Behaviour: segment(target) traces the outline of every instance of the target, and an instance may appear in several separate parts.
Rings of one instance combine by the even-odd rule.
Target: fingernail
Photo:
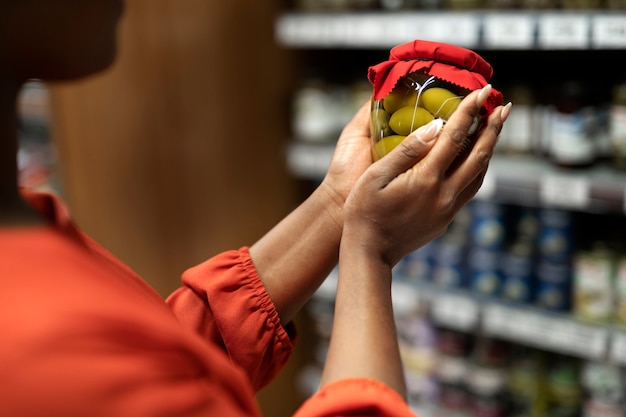
[[[500,117],[502,122],[505,122],[509,115],[511,110],[512,104],[513,103],[509,102],[501,109],[501,113]]]
[[[438,135],[443,127],[444,120],[440,118],[437,118],[426,124],[417,129],[412,135],[419,141],[423,143],[428,143],[434,140]]]
[[[476,102],[478,106],[482,106],[484,104],[488,97],[491,92],[492,88],[491,84],[486,84],[481,90],[477,97],[477,101]]]

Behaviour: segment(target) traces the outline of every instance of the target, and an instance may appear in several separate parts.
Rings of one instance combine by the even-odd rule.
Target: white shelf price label
[[[490,48],[502,48],[529,49],[534,46],[536,21],[531,15],[525,14],[505,14],[500,13],[496,14],[489,14],[484,17],[483,26],[483,40],[486,46]]]
[[[451,12],[433,15],[432,18],[437,23],[432,26],[432,40],[440,42],[455,44],[466,47],[475,47],[479,45],[480,20],[477,15],[462,13],[452,13]]]
[[[540,184],[540,200],[547,205],[556,206],[571,209],[581,209],[587,207],[590,201],[590,185],[588,180],[583,177],[574,177],[566,175],[558,175],[555,174],[546,176]]]
[[[480,307],[477,301],[467,296],[452,294],[439,294],[434,297],[432,305],[432,316],[434,321],[438,324],[464,331],[470,331],[475,329],[478,324],[480,311]]]
[[[529,311],[498,305],[490,305],[485,308],[484,315],[484,328],[485,332],[513,341],[535,346],[539,348],[571,354],[580,357],[590,359],[597,359],[605,356],[608,343],[608,332],[606,328],[582,324],[567,318],[552,316],[539,312]]]
[[[626,48],[626,16],[622,15],[617,15],[613,16],[609,15],[603,15],[601,16],[594,16],[592,20],[592,46],[595,48]]]
[[[588,48],[590,41],[590,20],[589,16],[582,14],[571,14],[567,13],[561,14],[552,13],[538,16],[538,43],[540,47],[548,49],[571,48],[579,49]]]
[[[611,359],[616,363],[626,365],[626,333],[622,331],[615,331],[612,335],[611,343],[610,350],[611,348],[610,355]]]

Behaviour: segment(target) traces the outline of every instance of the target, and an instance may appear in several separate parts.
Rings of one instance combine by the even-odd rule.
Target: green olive
[[[377,160],[381,158],[390,152],[399,144],[404,140],[405,136],[401,135],[392,135],[384,138],[374,144],[372,149],[373,159]]]
[[[401,108],[391,115],[389,122],[389,125],[394,132],[400,135],[407,135],[421,126],[426,124],[434,118],[432,114],[424,108],[420,107],[407,106]]]
[[[371,122],[371,130],[372,136],[380,138],[391,135],[393,133],[389,125],[390,114],[381,108],[377,108],[379,109],[374,109],[371,113],[370,124]]]
[[[450,117],[457,108],[462,99],[462,97],[444,88],[438,87],[433,87],[423,91],[420,97],[420,105],[426,109],[436,117],[442,118],[446,120]]]
[[[390,114],[405,106],[413,106],[417,105],[419,92],[404,84],[398,84],[383,100],[384,109]]]

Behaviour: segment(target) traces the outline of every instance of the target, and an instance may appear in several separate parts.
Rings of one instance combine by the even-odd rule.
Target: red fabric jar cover
[[[399,79],[419,70],[439,79],[469,90],[475,90],[480,89],[488,83],[493,73],[493,69],[490,64],[473,51],[454,45],[422,40],[416,40],[393,47],[390,51],[389,60],[370,67],[368,71],[368,78],[374,87],[373,96],[374,100],[381,100],[392,91]],[[502,104],[503,100],[502,93],[493,88],[484,106],[490,115],[494,108]]]

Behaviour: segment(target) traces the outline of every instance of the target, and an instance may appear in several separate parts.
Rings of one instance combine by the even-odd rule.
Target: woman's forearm
[[[392,306],[391,287],[392,272],[390,266],[379,258],[370,255],[361,250],[357,243],[341,250],[339,275],[332,335],[322,379],[322,385],[344,378],[364,377],[378,380],[386,384],[403,396],[406,394],[403,370],[399,350]]]
[[[301,307],[306,303],[335,266],[338,258],[338,249],[342,231],[342,200],[336,198],[324,186],[320,186],[305,201],[258,241],[250,247],[251,258],[284,324],[291,320]]]

